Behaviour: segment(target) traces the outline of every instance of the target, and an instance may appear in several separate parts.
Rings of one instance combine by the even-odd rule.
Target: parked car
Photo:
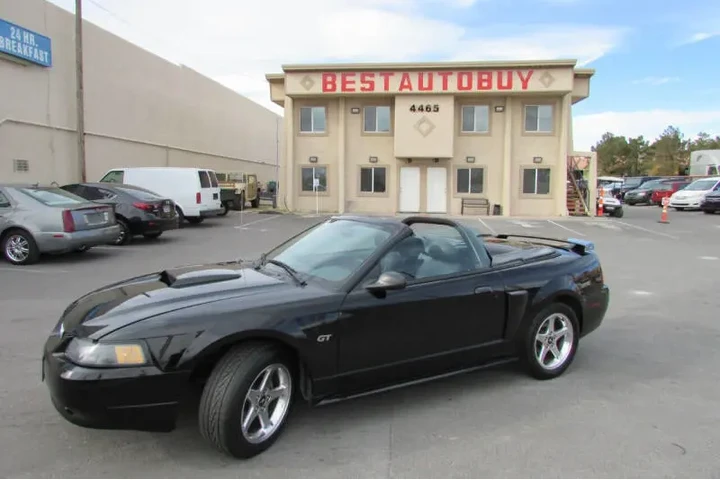
[[[651,197],[651,203],[658,206],[662,207],[663,198],[668,198],[675,192],[683,189],[688,186],[692,181],[688,179],[689,180],[677,181],[669,181],[664,183],[660,186],[653,190]]]
[[[609,191],[604,192],[603,201],[603,213],[613,217],[622,218],[624,213],[622,202],[613,195],[611,190],[607,190]]]
[[[716,186],[713,191],[707,193],[702,201],[701,200],[700,208],[704,213],[711,214],[715,213],[720,211],[720,186]]]
[[[625,197],[626,193],[639,187],[644,183],[653,180],[660,178],[656,176],[638,176],[636,177],[629,177],[625,178],[622,186],[619,190],[618,196],[620,200],[625,201]]]
[[[118,168],[110,170],[101,178],[100,183],[118,183],[138,186],[157,193],[164,197],[172,199],[175,204],[181,228],[184,220],[194,224],[201,223],[205,218],[221,215],[225,212],[220,199],[220,188],[215,172],[209,169],[174,167],[133,167],[129,168]]]
[[[519,359],[528,374],[542,380],[558,377],[571,365],[581,339],[600,327],[609,305],[609,293],[599,258],[591,241],[507,235],[484,235],[452,219],[418,216],[401,219],[366,216],[337,216],[304,231],[252,262],[237,261],[172,268],[131,278],[93,291],[68,305],[47,339],[42,356],[42,376],[57,412],[68,421],[84,427],[169,431],[174,428],[179,406],[194,381],[203,386],[198,415],[201,434],[219,450],[240,458],[252,457],[269,448],[283,431],[294,399],[315,405]]]
[[[60,188],[91,201],[114,206],[116,219],[121,231],[113,244],[118,245],[125,245],[132,241],[133,236],[141,235],[149,239],[155,239],[161,236],[164,231],[177,229],[179,222],[174,203],[171,199],[159,195],[151,191],[132,185],[104,183],[68,184]]]
[[[659,178],[645,182],[637,188],[626,192],[623,198],[624,203],[629,205],[646,204],[652,204],[652,194],[658,189],[665,188],[663,187],[674,180],[666,178]]]
[[[37,262],[41,254],[58,254],[76,251],[81,252],[98,245],[106,244],[116,238],[120,231],[112,207],[93,203],[59,188],[24,184],[0,184],[0,244],[4,258],[9,262],[16,265],[27,265]]]
[[[670,199],[669,206],[679,211],[687,209],[700,209],[700,205],[705,195],[717,188],[720,183],[720,177],[708,177],[695,180],[683,189],[678,191],[671,195]]]

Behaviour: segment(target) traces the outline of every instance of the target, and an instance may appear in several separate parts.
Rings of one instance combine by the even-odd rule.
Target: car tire
[[[127,222],[122,219],[118,218],[117,223],[120,227],[121,232],[120,233],[116,240],[112,242],[113,245],[120,246],[129,244],[132,239],[132,235],[129,228]]]
[[[176,206],[176,211],[178,222],[178,228],[180,229],[184,228],[184,224],[185,218],[184,214],[180,208]]]
[[[716,212],[713,210],[704,210],[702,211],[706,214],[713,214]]]
[[[529,375],[539,380],[546,380],[555,378],[563,374],[573,361],[577,350],[580,332],[577,316],[573,309],[565,304],[560,302],[551,304],[535,315],[524,334],[520,348],[520,360]],[[559,349],[557,345],[557,334],[549,338],[547,336],[547,325],[554,325],[556,333],[560,327],[565,328],[566,333]],[[553,354],[551,350],[541,343],[544,338],[555,345],[557,354]],[[542,348],[546,348],[543,354]]]
[[[624,212],[623,209],[617,209],[613,212],[613,216],[617,218],[621,218],[624,216]]]
[[[0,244],[3,256],[9,263],[16,265],[29,265],[37,262],[40,256],[40,251],[32,235],[23,229],[9,229],[2,237]],[[17,250],[20,247],[20,251]]]
[[[201,217],[185,217],[188,222],[192,224],[199,224],[203,222],[205,218]]]
[[[223,210],[222,212],[217,215],[219,216],[226,216],[231,208],[231,207],[230,203],[233,201],[227,201],[222,203]]]
[[[244,459],[250,458],[265,451],[277,440],[286,425],[292,405],[295,375],[292,360],[268,343],[253,342],[241,344],[231,349],[215,366],[203,390],[199,408],[199,426],[202,436],[218,450],[234,457]],[[251,435],[255,424],[261,425],[261,419],[259,415],[249,422],[248,434],[242,426],[253,408],[261,408],[267,420],[273,422],[269,427],[270,431],[262,433],[256,438]],[[280,381],[279,385],[285,385],[282,395],[275,399],[268,400],[268,385],[262,390],[258,388],[263,376],[268,371],[272,371],[270,380],[274,383]]]
[[[147,239],[153,240],[158,238],[161,236],[163,232],[154,232],[152,233],[147,233],[143,234],[143,237]]]

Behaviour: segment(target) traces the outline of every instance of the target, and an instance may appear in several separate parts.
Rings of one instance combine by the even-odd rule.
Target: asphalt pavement
[[[560,378],[545,382],[532,380],[512,365],[314,409],[298,407],[281,439],[266,453],[248,461],[238,461],[215,452],[200,437],[193,411],[184,415],[178,430],[166,434],[92,430],[76,427],[63,420],[51,406],[45,385],[40,382],[40,354],[45,338],[63,310],[74,298],[100,285],[169,266],[254,256],[324,217],[235,213],[167,234],[156,241],[139,240],[126,247],[100,247],[84,253],[50,258],[30,267],[17,268],[0,262],[0,360],[4,366],[0,388],[0,474],[4,477],[90,477],[94,478],[219,477],[247,478],[430,477],[664,477],[720,477],[720,370],[720,297],[716,294],[720,276],[720,215],[670,211],[670,223],[661,225],[659,207],[627,207],[624,218],[514,219],[495,217],[466,217],[462,220],[486,232],[584,238],[595,242],[611,292],[611,305],[602,328],[582,340],[574,365]]]

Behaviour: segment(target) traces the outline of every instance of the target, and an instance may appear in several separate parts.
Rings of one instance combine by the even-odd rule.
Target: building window
[[[473,106],[462,106],[462,132],[475,133],[487,133],[489,130],[489,107],[484,105],[477,105]]]
[[[483,193],[484,181],[484,168],[458,168],[456,172],[456,192],[459,194],[474,194]]]
[[[300,112],[300,131],[304,133],[324,133],[326,129],[326,111],[325,107],[301,107]]]
[[[386,193],[386,167],[362,167],[360,173],[360,191],[363,193]]]
[[[390,132],[390,106],[368,106],[364,108],[364,131],[371,133],[385,133]]]
[[[302,167],[301,172],[302,191],[306,192],[327,192],[327,167]]]
[[[525,132],[539,132],[548,133],[553,131],[553,107],[550,105],[527,105],[525,108]]]
[[[522,189],[523,194],[531,194],[546,195],[550,193],[550,168],[525,168],[523,171],[523,185]]]

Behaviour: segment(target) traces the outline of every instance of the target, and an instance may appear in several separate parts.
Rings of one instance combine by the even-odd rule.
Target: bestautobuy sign
[[[52,67],[52,60],[51,39],[45,36],[22,27],[2,19],[0,19],[0,53],[8,55],[35,64],[45,67]]]

